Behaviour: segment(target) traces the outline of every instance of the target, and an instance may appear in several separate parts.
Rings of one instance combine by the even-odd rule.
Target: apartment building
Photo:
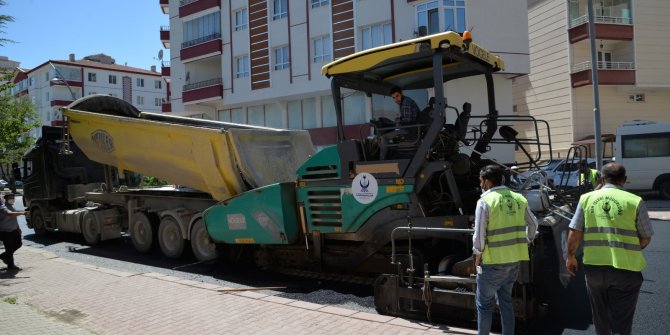
[[[449,30],[461,32],[470,28],[478,44],[500,55],[506,62],[505,71],[495,75],[498,108],[502,114],[512,114],[512,87],[510,78],[529,72],[527,26],[517,22],[527,22],[526,0],[480,0],[440,1],[378,0],[229,0],[159,0],[161,8],[170,18],[170,27],[160,27],[161,40],[170,50],[171,60],[162,67],[162,74],[169,74],[171,85],[171,107],[174,114],[274,127],[309,130],[316,146],[334,143],[336,121],[328,77],[321,76],[321,67],[331,61],[368,48],[414,38],[420,35]],[[397,114],[398,108],[389,97],[363,95],[350,92],[344,95],[346,136],[359,137],[360,125],[377,116]],[[487,110],[483,78],[471,78],[452,85],[447,96],[449,105],[460,107],[466,101],[472,102],[475,113],[483,114]],[[426,106],[430,92],[411,91],[406,93],[414,98],[422,109]]]
[[[593,157],[594,112],[592,70],[597,68],[602,134],[613,134],[618,126],[629,120],[640,119],[662,122],[670,121],[670,114],[667,107],[670,103],[670,63],[666,62],[670,54],[670,26],[666,21],[670,11],[670,0],[594,0],[594,16],[597,63],[595,67],[591,62],[589,26],[587,11],[587,0],[528,0],[528,18],[530,54],[530,75],[514,79],[514,107],[517,114],[534,116],[550,121],[554,149],[563,156],[574,142],[586,143],[591,149],[589,154]],[[603,146],[605,157],[611,156],[613,147],[607,143]]]
[[[95,94],[105,94],[117,97],[129,102],[142,111],[162,113],[162,103],[167,100],[167,86],[159,72],[154,68],[147,70],[116,64],[112,57],[102,54],[88,56],[78,60],[71,53],[68,60],[50,60],[32,69],[18,69],[15,73],[13,81],[15,85],[11,94],[18,96],[28,96],[35,106],[42,124],[58,126],[63,122],[60,113],[60,108],[68,105],[75,100],[84,96]],[[41,129],[35,129],[33,135],[37,137],[41,136]]]

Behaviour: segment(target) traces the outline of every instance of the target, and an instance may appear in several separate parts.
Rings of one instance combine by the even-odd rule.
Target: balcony
[[[182,99],[183,103],[194,103],[215,100],[219,100],[223,98],[223,90],[222,77],[188,84],[183,86]]]
[[[215,8],[220,11],[221,5],[221,0],[180,0],[179,5],[179,17],[182,18],[210,9]]]
[[[159,0],[159,3],[161,7],[163,13],[165,14],[169,14],[169,0]]]
[[[163,114],[164,113],[168,113],[172,112],[171,107],[171,103],[169,102],[163,102],[161,106]]]
[[[161,26],[160,29],[160,39],[162,43],[164,48],[169,49],[170,47],[170,27],[168,26]]]
[[[210,35],[198,38],[194,40],[188,41],[182,43],[182,48],[180,51],[180,57],[183,63],[186,63],[222,54],[222,47],[223,45],[220,33],[215,33]]]
[[[50,106],[53,107],[63,107],[67,106],[73,102],[73,100],[66,100],[54,99],[50,101]]]
[[[594,17],[595,29],[595,39],[629,41],[633,40],[633,20],[629,17],[596,16]],[[569,35],[570,43],[575,43],[589,38],[589,33],[588,16],[582,16],[572,20],[570,24]]]
[[[633,62],[604,62],[598,61],[598,85],[635,85],[635,68]],[[592,84],[592,68],[590,60],[573,65],[571,76],[572,87],[575,88]]]
[[[168,83],[170,80],[171,71],[170,62],[163,61],[161,64],[161,75]]]

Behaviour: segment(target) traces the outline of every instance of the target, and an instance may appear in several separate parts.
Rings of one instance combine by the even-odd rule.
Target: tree
[[[10,91],[14,85],[9,81],[13,74],[5,74],[3,77],[5,83],[0,85],[0,175],[7,175],[4,166],[13,163],[20,162],[23,155],[36,140],[28,134],[30,130],[41,125],[39,120],[39,116],[30,100],[26,97],[13,97]],[[14,178],[12,173],[10,179],[13,185]]]
[[[4,34],[5,33],[4,28],[8,22],[13,22],[14,20],[13,16],[5,15],[0,15],[0,34]],[[13,43],[14,41],[10,39],[4,38],[0,38],[0,46],[2,46],[6,44],[7,43]],[[6,4],[5,0],[0,0],[0,7],[5,6]]]

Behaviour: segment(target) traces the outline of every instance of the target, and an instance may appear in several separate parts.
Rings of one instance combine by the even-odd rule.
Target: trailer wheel
[[[179,258],[182,254],[185,244],[182,232],[178,223],[172,216],[164,216],[161,220],[158,232],[158,238],[160,247],[163,254],[169,258]]]
[[[670,200],[670,180],[665,180],[667,181],[662,182],[659,187],[659,192],[661,197],[666,200]]]
[[[43,215],[40,209],[33,209],[30,215],[30,220],[34,231],[37,236],[43,237],[48,235],[48,231],[45,226],[45,223]]]
[[[94,245],[100,242],[100,233],[101,231],[99,223],[98,223],[95,215],[91,212],[86,212],[83,216],[81,227],[82,234],[86,243],[90,245]]]
[[[137,212],[132,215],[131,220],[132,227],[130,232],[133,245],[138,252],[143,253],[147,253],[152,249],[156,235],[157,219],[144,212]]]
[[[210,238],[205,229],[202,219],[198,219],[192,226],[190,236],[190,241],[192,250],[197,260],[203,263],[212,263],[219,257],[216,245]]]

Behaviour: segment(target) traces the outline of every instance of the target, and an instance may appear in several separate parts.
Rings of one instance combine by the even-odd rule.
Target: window
[[[242,8],[244,9],[237,10],[235,13],[235,31],[239,31],[242,30],[247,29],[248,23],[248,12],[247,8]]]
[[[229,109],[227,110],[219,110],[217,111],[218,117],[218,121],[227,122],[231,122],[231,110]]]
[[[162,87],[162,81],[160,80],[155,80],[155,88],[157,89],[161,89]]]
[[[436,33],[440,32],[439,22],[439,18],[438,1],[432,1],[427,3],[416,6],[417,14],[417,20],[418,32],[420,36]]]
[[[98,93],[95,91],[89,91],[88,95],[94,95]]]
[[[625,135],[621,136],[622,140],[622,144],[623,158],[663,157],[670,156],[670,133],[664,133],[641,134],[631,135]]]
[[[467,31],[465,9],[466,11],[465,1],[458,1],[444,0],[443,3],[444,7],[445,25],[444,31],[449,30],[460,32]]]
[[[284,47],[279,47],[274,49],[274,61],[275,63],[274,68],[275,70],[279,70],[288,68],[290,63],[289,60],[289,50],[288,46],[282,46]]]
[[[91,82],[96,82],[97,80],[97,78],[96,73],[89,72],[88,75],[88,81]]]
[[[463,32],[467,29],[466,14],[466,0],[443,0],[441,1],[432,1],[416,6],[417,33],[421,36],[450,30],[451,31]],[[440,23],[443,19],[443,24]]]
[[[48,70],[45,75],[45,81],[48,82],[51,80],[50,75]]]
[[[155,98],[155,105],[156,107],[160,107],[161,105],[161,99],[159,98]]]
[[[311,7],[314,8],[315,8],[327,5],[330,2],[327,0],[311,0]]]
[[[248,107],[247,111],[248,113],[247,118],[248,116],[248,124],[253,125],[264,126],[265,124],[264,109],[263,105],[259,105],[257,106],[252,106]]]
[[[183,31],[184,31],[182,47],[186,48],[191,46],[221,37],[221,33],[220,12],[218,11],[183,23]]]
[[[366,117],[366,110],[365,97],[364,93],[360,92],[356,92],[351,94],[345,95],[343,100],[344,120],[344,124],[347,125],[362,124],[367,122]]]
[[[283,18],[287,16],[287,0],[273,0],[273,20],[277,20]]]
[[[139,87],[144,87],[144,79],[142,78],[136,78],[136,85]]]
[[[117,97],[117,94],[113,93],[110,93],[109,96],[113,97]]]
[[[383,23],[381,24],[373,25],[361,29],[361,50],[365,50],[371,48],[380,46],[392,43],[392,28],[390,23]]]
[[[313,40],[314,55],[313,59],[315,63],[329,61],[331,60],[331,48],[332,48],[330,36],[323,36]]]
[[[249,57],[250,56],[247,55],[236,58],[236,78],[248,77],[250,74],[250,68]]]
[[[628,102],[645,102],[645,94],[630,94],[628,98]]]
[[[108,80],[109,84],[115,84],[113,85],[117,84],[117,79],[116,75],[109,75]]]
[[[143,105],[144,103],[144,97],[142,96],[138,96],[137,95],[136,100],[137,105]]]
[[[244,124],[246,121],[244,110],[241,108],[235,108],[231,109],[231,122],[233,123]]]
[[[288,117],[288,129],[307,129],[316,128],[316,98],[304,98],[306,99],[290,101],[287,103]]]
[[[333,127],[337,125],[337,119],[332,95],[322,96],[321,101],[322,123],[322,127]]]

